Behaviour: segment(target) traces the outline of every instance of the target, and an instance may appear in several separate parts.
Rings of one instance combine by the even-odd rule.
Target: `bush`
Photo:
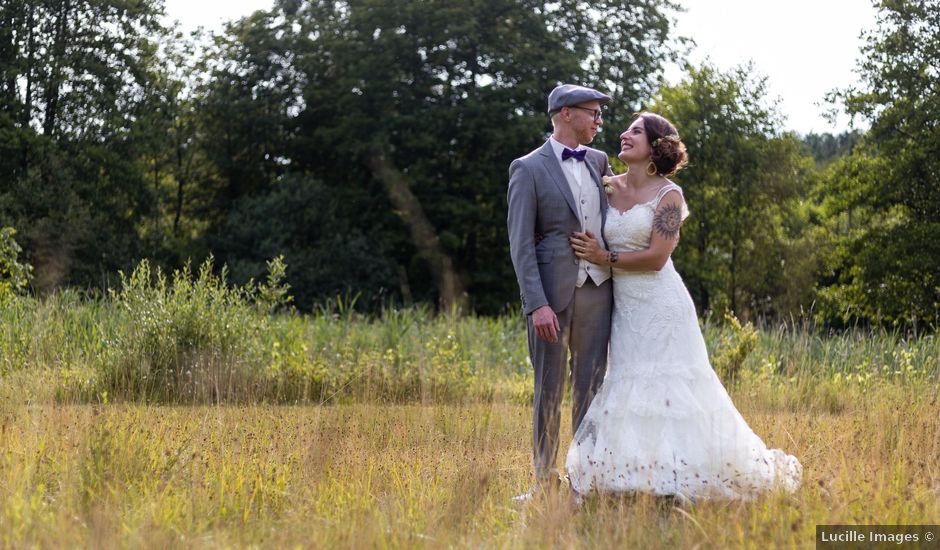
[[[16,231],[11,227],[4,227],[0,232],[0,305],[6,304],[12,296],[23,293],[29,284],[32,274],[32,266],[26,263],[20,263],[18,259],[22,249],[14,238]]]
[[[750,322],[743,325],[732,313],[726,311],[724,318],[727,323],[727,330],[722,330],[719,344],[712,352],[711,363],[725,386],[734,387],[737,383],[744,363],[757,344],[757,332]]]
[[[213,261],[210,257],[194,275],[189,265],[174,272],[170,280],[158,269],[153,270],[146,259],[128,276],[121,273],[122,290],[110,292],[114,314],[121,316],[109,354],[103,379],[103,390],[120,398],[156,399],[162,401],[192,401],[245,399],[256,395],[268,354],[265,335],[269,330],[271,313],[289,302],[287,287],[282,284],[284,265],[280,258],[269,262],[269,278],[262,286],[251,281],[243,286],[231,286],[226,282],[227,270],[224,266],[218,275],[213,272]]]

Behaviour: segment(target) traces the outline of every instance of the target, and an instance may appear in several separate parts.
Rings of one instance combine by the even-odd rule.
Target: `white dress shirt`
[[[578,211],[578,217],[581,222],[582,231],[590,231],[594,233],[600,242],[602,233],[602,221],[601,204],[598,185],[594,181],[586,164],[587,160],[582,162],[572,158],[562,161],[562,152],[568,147],[551,137],[550,141],[567,180]],[[610,268],[598,266],[583,259],[579,260],[579,274],[576,284],[579,288],[589,276],[597,286],[612,276]],[[585,149],[580,145],[576,150]]]

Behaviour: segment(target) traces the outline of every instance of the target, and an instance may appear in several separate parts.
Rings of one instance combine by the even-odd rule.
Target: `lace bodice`
[[[652,225],[655,211],[663,197],[669,192],[674,190],[682,193],[682,188],[671,182],[666,185],[649,201],[635,205],[626,211],[622,212],[610,205],[603,234],[610,250],[625,250],[630,251],[648,248],[650,244],[652,232]],[[685,220],[689,213],[683,198],[682,209],[682,219]]]

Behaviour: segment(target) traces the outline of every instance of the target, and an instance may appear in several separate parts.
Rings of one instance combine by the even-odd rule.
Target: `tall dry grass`
[[[527,505],[513,505],[511,498],[529,485],[529,409],[525,406],[490,402],[458,405],[409,405],[253,406],[43,405],[7,407],[0,418],[0,542],[3,546],[186,547],[532,547],[753,548],[812,547],[817,523],[936,523],[940,516],[940,429],[936,388],[928,385],[876,385],[868,390],[846,389],[844,406],[838,413],[810,404],[802,410],[767,403],[768,389],[743,383],[733,395],[742,413],[768,444],[796,454],[804,464],[804,486],[793,495],[771,494],[753,502],[702,502],[683,508],[668,500],[643,496],[590,498],[580,510],[573,507],[564,493],[548,495]]]
[[[341,299],[310,315],[276,311],[278,281],[233,288],[208,270],[164,276],[136,271],[120,292],[94,299],[67,292],[40,300],[19,297],[0,309],[0,546],[189,547],[454,547],[812,547],[817,523],[940,523],[940,410],[937,381],[940,347],[934,334],[912,337],[885,331],[818,332],[811,327],[780,324],[759,329],[733,321],[703,327],[714,364],[726,379],[738,409],[767,444],[796,455],[804,465],[804,486],[793,495],[770,494],[754,502],[700,502],[688,508],[648,496],[590,498],[580,510],[571,507],[566,493],[552,494],[520,507],[510,499],[530,484],[531,379],[521,317],[480,318],[434,315],[426,309],[388,310],[375,317],[360,316]]]

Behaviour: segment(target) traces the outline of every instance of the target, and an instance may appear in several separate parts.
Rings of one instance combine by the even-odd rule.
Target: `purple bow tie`
[[[583,162],[585,159],[586,153],[586,149],[577,151],[565,148],[562,153],[562,160],[564,161],[570,158],[574,158],[576,161]]]

